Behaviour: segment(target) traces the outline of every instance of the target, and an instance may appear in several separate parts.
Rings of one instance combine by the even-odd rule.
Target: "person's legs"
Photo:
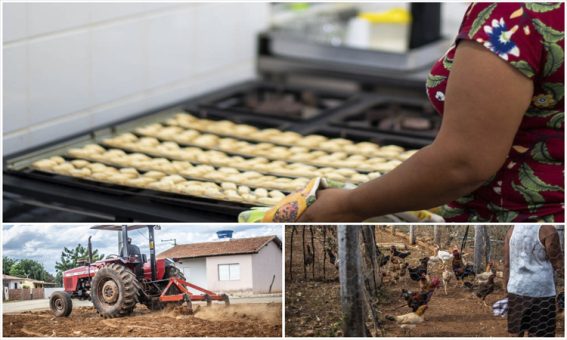
[[[555,337],[556,325],[556,310],[555,297],[547,297],[545,298],[533,298],[530,318],[529,337]]]
[[[526,319],[525,317],[527,301],[525,301],[529,298],[509,293],[508,296],[508,332],[511,337],[523,337],[526,329],[525,324]]]

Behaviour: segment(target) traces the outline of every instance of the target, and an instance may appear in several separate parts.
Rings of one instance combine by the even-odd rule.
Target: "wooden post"
[[[474,250],[474,268],[476,273],[483,272],[482,264],[484,244],[484,237],[483,237],[485,226],[481,225],[475,225],[474,228],[475,235]]]
[[[433,228],[433,233],[434,243],[437,245],[441,246],[441,237],[440,226],[436,225]]]
[[[361,226],[364,244],[365,246],[366,258],[370,265],[372,276],[371,280],[369,285],[371,290],[370,293],[371,296],[376,296],[377,291],[378,287],[378,270],[377,272],[378,265],[376,255],[376,245],[375,240],[373,236],[374,230],[374,226],[369,225]]]
[[[555,225],[555,227],[558,233],[562,250],[564,250],[564,225]]]
[[[396,227],[397,226],[393,225],[391,227],[391,234],[394,235],[396,234]]]
[[[327,280],[326,279],[326,257],[327,253],[326,236],[326,232],[327,226],[322,226],[323,230],[323,281]]]
[[[303,260],[304,276],[304,280],[307,280],[307,266],[305,265],[306,261],[306,256],[305,237],[305,231],[306,227],[304,226],[302,226],[302,238],[303,256]]]
[[[416,243],[415,227],[414,225],[410,225],[409,228],[409,242],[411,245],[415,245]]]
[[[491,251],[491,242],[489,233],[487,228],[484,225],[483,232],[484,246],[485,264],[488,265],[488,264],[491,260],[492,256]]]
[[[309,227],[311,239],[312,257],[312,279],[315,280],[315,255],[316,251],[315,250],[314,235],[313,230],[313,226],[311,226]]]
[[[292,226],[290,240],[290,257],[289,278],[291,282],[293,279],[293,249],[294,239],[294,235],[296,231],[296,227],[294,226]]]
[[[366,316],[363,297],[363,291],[361,267],[361,260],[359,246],[359,239],[360,227],[355,226],[337,225],[338,243],[339,269],[340,291],[343,319],[343,333],[345,337],[362,337],[366,335],[365,316]]]

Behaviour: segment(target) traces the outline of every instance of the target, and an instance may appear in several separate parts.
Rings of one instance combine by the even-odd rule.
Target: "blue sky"
[[[79,243],[86,247],[88,237],[92,235],[93,248],[106,255],[118,253],[117,233],[112,231],[91,230],[90,227],[94,224],[74,224],[70,225],[60,224],[4,224],[2,232],[2,244],[3,256],[21,259],[25,258],[35,260],[43,264],[48,272],[55,274],[55,262],[59,260],[63,247],[73,248]],[[181,224],[162,224],[160,230],[155,233],[156,245],[156,254],[173,247],[173,242],[163,242],[161,240],[176,239],[177,244],[184,244],[200,242],[217,241],[216,231],[225,229],[234,230],[233,238],[241,238],[270,235],[275,235],[282,239],[282,227],[275,225],[263,225],[221,224],[217,225]],[[134,244],[138,245],[143,253],[149,254],[147,235],[147,231],[141,229],[130,232]]]

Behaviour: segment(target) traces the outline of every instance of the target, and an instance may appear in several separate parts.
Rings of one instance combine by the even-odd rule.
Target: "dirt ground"
[[[142,306],[136,308],[133,314],[127,317],[114,319],[104,319],[98,316],[94,307],[85,307],[75,308],[69,318],[56,318],[48,311],[27,312],[15,314],[3,314],[3,337],[163,337],[278,337],[282,336],[281,304],[275,302],[269,304],[238,304],[227,307],[220,305],[209,307],[200,306],[194,315],[181,315],[177,312],[166,310],[153,312]]]
[[[457,287],[455,283],[451,282],[446,296],[442,288],[436,291],[428,305],[424,323],[417,326],[409,335],[413,337],[507,337],[507,318],[493,316],[490,308],[483,306],[476,297],[472,296],[471,292],[465,288]],[[401,282],[396,285],[386,285],[388,300],[379,308],[382,318],[386,315],[399,315],[411,312],[400,295],[401,289],[418,290],[418,283],[408,279],[406,283]],[[408,249],[413,253],[408,257],[408,261],[412,266],[417,263],[419,258],[432,255],[429,249],[418,247]],[[377,231],[377,242],[397,242],[404,241],[403,233],[398,233],[395,237],[389,232]],[[384,322],[384,336],[404,336],[404,332],[392,322]],[[504,290],[500,288],[486,298],[486,302],[490,306],[495,302],[505,297]],[[564,317],[557,319],[557,331],[556,336],[564,336]],[[430,271],[430,275],[441,277],[442,269],[434,265]],[[465,248],[465,253],[472,253],[472,249]],[[496,284],[501,286],[502,280],[496,279]]]
[[[291,252],[291,228],[286,227],[286,304],[285,308],[286,326],[286,336],[297,337],[305,336],[326,337],[342,335],[341,324],[341,309],[339,295],[339,285],[337,269],[330,263],[327,256],[325,264],[325,278],[323,278],[323,242],[320,228],[313,228],[315,249],[315,276],[313,276],[313,266],[304,267],[302,247],[303,227],[297,227],[293,240],[293,252]],[[311,238],[310,229],[306,228],[305,238],[307,244],[311,245]],[[292,269],[292,276],[289,275],[290,263],[290,254],[293,254]]]
[[[327,262],[325,266],[325,280],[322,275],[322,239],[320,231],[314,231],[315,255],[315,276],[311,265],[304,269],[302,247],[302,228],[298,227],[295,232],[293,245],[292,278],[290,278],[290,230],[289,226],[286,230],[286,304],[285,308],[286,336],[294,337],[313,336],[329,337],[342,335],[341,325],[342,321],[338,275],[334,266]],[[507,337],[507,319],[493,316],[490,309],[484,306],[467,289],[456,286],[454,281],[450,283],[447,296],[442,289],[436,291],[429,304],[424,323],[419,325],[408,334],[403,332],[395,323],[385,320],[385,315],[399,315],[411,312],[400,295],[402,288],[413,290],[418,289],[418,283],[407,279],[392,286],[387,281],[378,306],[379,318],[382,324],[382,336],[393,337],[403,336],[420,337]],[[379,243],[399,242],[407,243],[403,233],[399,231],[395,237],[388,231],[381,231],[378,227],[376,238]],[[417,264],[419,258],[432,255],[431,249],[418,246],[407,248],[412,252],[407,261],[413,266]],[[488,296],[486,301],[489,306],[504,297],[504,291],[498,288],[494,293]],[[557,336],[564,336],[564,316],[557,320]],[[430,274],[441,277],[442,268],[431,265]],[[418,227],[418,235],[427,241],[426,232]],[[307,227],[305,236],[307,244],[311,244],[310,231]],[[374,333],[373,325],[368,321],[368,329]],[[466,247],[464,252],[472,255],[472,249]],[[502,285],[501,280],[497,279],[495,284]],[[460,238],[456,237],[451,243],[456,243]],[[495,261],[500,258],[494,254]]]

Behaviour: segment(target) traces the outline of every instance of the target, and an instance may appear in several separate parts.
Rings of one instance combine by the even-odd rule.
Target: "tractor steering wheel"
[[[116,258],[120,258],[120,256],[116,254],[110,254],[106,256],[106,259]]]

